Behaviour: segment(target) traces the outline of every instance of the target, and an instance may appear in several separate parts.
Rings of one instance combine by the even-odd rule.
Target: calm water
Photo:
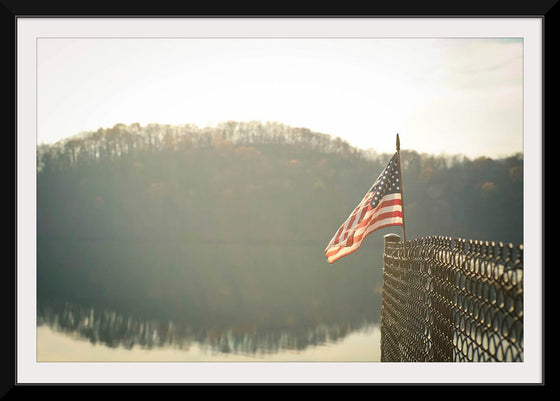
[[[273,246],[229,244],[197,244],[191,247],[170,242],[147,243],[104,241],[38,241],[37,361],[350,361],[379,361],[379,333],[381,269],[371,265],[372,260],[381,260],[378,250],[365,248],[360,255],[332,267],[325,262],[322,246]]]

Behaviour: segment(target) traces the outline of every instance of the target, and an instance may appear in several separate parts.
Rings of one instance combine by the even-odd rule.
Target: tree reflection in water
[[[76,333],[94,343],[121,349],[140,347],[147,349],[164,346],[187,347],[194,343],[205,349],[234,354],[265,355],[282,350],[299,350],[337,340],[380,320],[381,298],[378,289],[382,273],[379,265],[371,262],[381,260],[379,248],[365,248],[351,260],[334,268],[328,266],[319,247],[306,245],[294,246],[198,243],[173,241],[45,240],[37,241],[37,291],[38,323],[63,331]]]
[[[189,349],[194,342],[203,349],[213,352],[258,356],[274,354],[286,350],[300,351],[309,347],[337,342],[352,333],[363,329],[372,323],[365,320],[310,326],[298,326],[280,327],[247,325],[236,327],[194,327],[186,323],[167,321],[146,320],[118,313],[114,311],[85,308],[76,304],[65,302],[42,304],[38,311],[38,326],[46,325],[55,330],[88,339],[92,344],[102,344],[112,348],[131,349],[135,347],[150,349],[169,347],[180,349]]]

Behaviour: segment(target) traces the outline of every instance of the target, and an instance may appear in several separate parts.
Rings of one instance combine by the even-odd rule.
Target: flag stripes
[[[326,257],[329,263],[333,263],[337,260],[357,250],[365,238],[374,231],[385,227],[404,224],[403,207],[398,164],[398,155],[397,152],[359,204],[337,231],[325,250]]]

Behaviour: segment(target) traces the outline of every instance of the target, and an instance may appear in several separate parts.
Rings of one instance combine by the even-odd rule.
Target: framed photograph
[[[15,93],[16,175],[16,265],[6,284],[14,284],[14,385],[59,384],[468,384],[543,385],[544,171],[544,62],[548,15],[553,3],[538,11],[459,15],[338,15],[334,16],[38,15],[13,9]],[[403,323],[398,329],[391,309],[395,303],[403,305]],[[389,273],[389,262],[409,260],[398,273]],[[441,335],[437,320],[448,322],[450,333]],[[437,288],[448,291],[457,290],[446,302]],[[386,244],[394,238],[404,249]]]

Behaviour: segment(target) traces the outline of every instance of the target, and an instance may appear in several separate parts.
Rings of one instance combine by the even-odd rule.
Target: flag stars
[[[377,180],[370,190],[372,194],[370,200],[370,205],[373,207],[377,207],[385,195],[393,194],[400,191],[398,169],[399,165],[395,155],[390,161],[386,168],[382,172],[377,179]]]

